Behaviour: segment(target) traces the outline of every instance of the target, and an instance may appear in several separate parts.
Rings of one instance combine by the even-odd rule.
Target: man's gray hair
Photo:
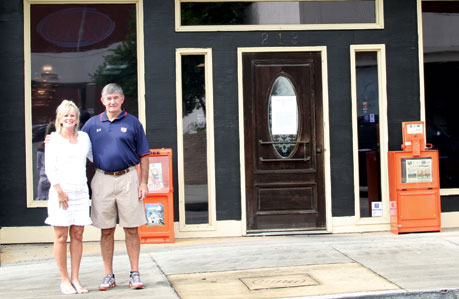
[[[108,83],[103,89],[101,94],[103,99],[107,94],[119,93],[118,94],[123,97],[124,96],[123,89],[118,84],[114,83]]]

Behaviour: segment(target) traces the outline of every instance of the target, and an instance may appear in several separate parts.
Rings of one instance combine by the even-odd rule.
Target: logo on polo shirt
[[[97,128],[96,131],[96,132],[100,132],[101,130],[101,128]]]
[[[120,131],[121,129],[121,132],[126,133],[127,132],[127,128],[125,127],[121,127]]]

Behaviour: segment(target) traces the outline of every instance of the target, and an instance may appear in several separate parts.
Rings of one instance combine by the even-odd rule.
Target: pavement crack
[[[402,287],[398,284],[391,280],[383,276],[382,275],[363,264],[361,263],[344,252],[333,246],[332,245],[333,250],[344,256],[353,262],[361,266],[374,274],[379,277],[387,281],[396,286],[401,290],[407,291],[406,289]]]
[[[152,261],[157,268],[163,276],[168,285],[173,291],[177,297],[177,298],[182,299],[175,289],[172,285],[163,269],[162,268],[157,262],[154,258],[153,255],[150,255],[150,257]]]
[[[457,246],[459,246],[459,243],[449,239],[446,239],[447,242]]]

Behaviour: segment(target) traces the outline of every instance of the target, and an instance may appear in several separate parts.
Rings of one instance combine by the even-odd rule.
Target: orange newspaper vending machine
[[[439,158],[437,150],[431,150],[432,145],[426,145],[425,139],[424,122],[419,121],[415,122],[402,122],[403,136],[402,151],[388,152],[389,169],[390,207],[391,232],[396,233],[436,231],[441,231],[441,209],[440,194],[439,171]]]
[[[148,186],[149,192],[147,196],[143,201],[147,223],[139,228],[139,234],[141,243],[165,243],[174,242],[174,220],[173,197],[172,156],[172,149],[150,149],[149,162],[149,169]]]

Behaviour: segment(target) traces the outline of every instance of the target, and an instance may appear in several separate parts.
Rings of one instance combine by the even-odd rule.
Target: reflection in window
[[[378,52],[355,52],[355,59],[356,63],[357,105],[358,143],[359,173],[360,207],[360,217],[378,216],[372,213],[373,209],[372,205],[381,205],[380,155],[379,124],[379,118],[378,71],[377,59]]]
[[[459,111],[459,103],[458,99],[459,89],[458,79],[459,75],[459,40],[457,30],[459,23],[459,6],[457,1],[437,1],[433,2],[422,2],[423,15],[424,67],[426,136],[427,142],[432,144],[434,148],[439,150],[440,176],[440,188],[459,188],[459,127],[457,123],[457,111]]]
[[[207,159],[207,140],[206,107],[205,74],[205,55],[182,55],[182,102],[183,146],[184,174],[185,224],[205,224],[209,223],[209,209]]]
[[[253,25],[258,24],[262,25],[281,24],[343,24],[376,23],[376,4],[375,0],[320,1],[313,1],[276,1],[226,2],[223,1],[210,3],[204,2],[185,2],[181,3],[181,24],[185,26],[190,25]]]
[[[125,95],[124,108],[132,114],[138,116],[137,91],[136,23],[135,4],[104,5],[100,4],[89,5],[33,4],[30,8],[31,75],[32,139],[34,174],[34,200],[46,200],[49,187],[43,167],[43,141],[46,134],[52,130],[51,125],[54,121],[56,108],[63,99],[73,100],[81,110],[81,126],[90,117],[105,110],[99,100],[101,90],[106,83],[115,82],[123,87]]]
[[[286,158],[291,156],[297,144],[298,134],[298,106],[297,99],[293,85],[287,77],[279,76],[274,83],[270,95],[268,114],[269,128],[271,140],[273,142],[273,146],[279,156]]]

